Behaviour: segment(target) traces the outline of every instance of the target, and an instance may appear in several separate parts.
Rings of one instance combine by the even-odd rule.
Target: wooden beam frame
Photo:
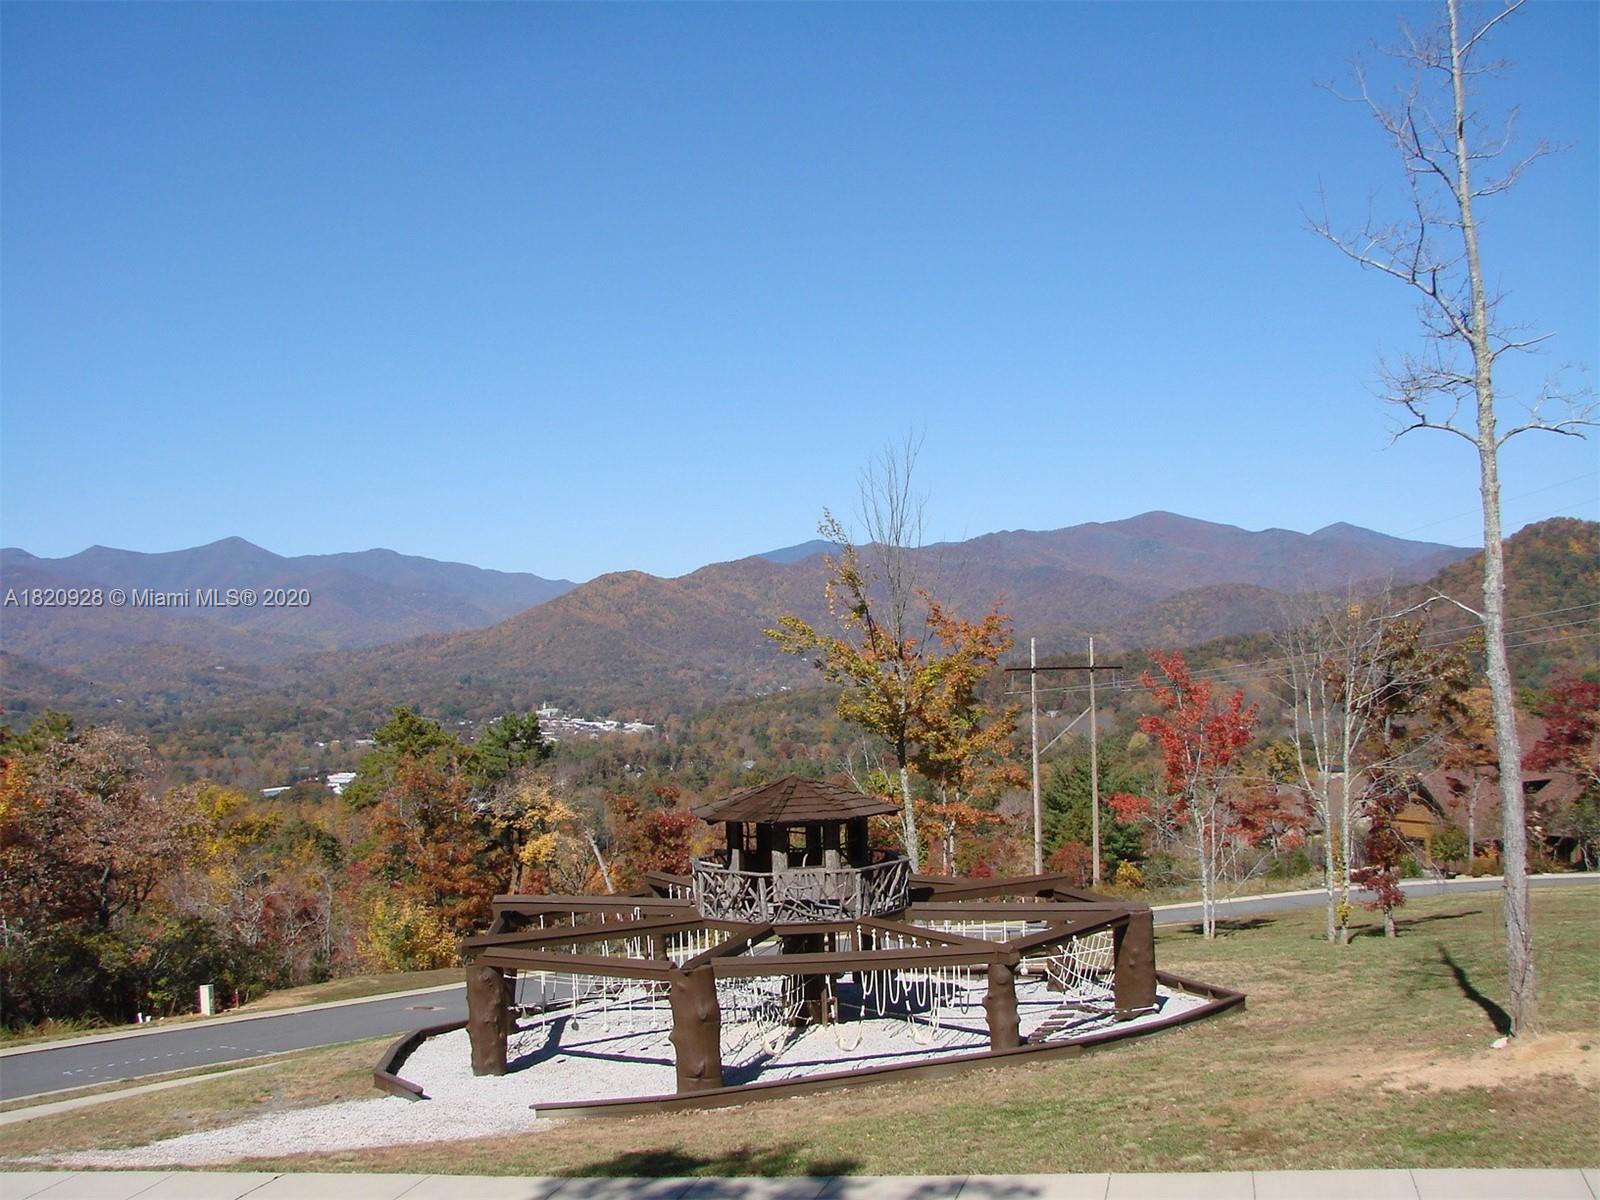
[[[615,924],[566,927],[536,931],[521,930],[516,932],[480,935],[463,940],[462,947],[465,952],[496,946],[515,945],[530,948],[577,944],[587,942],[613,940],[654,933],[665,934],[707,927],[722,930],[742,930],[744,926],[729,923],[709,921],[699,917],[660,916],[635,919]]]
[[[638,958],[551,953],[515,948],[497,948],[480,952],[473,960],[473,964],[513,971],[543,971],[555,974],[584,975],[666,981],[675,969],[670,959],[654,960]]]
[[[867,952],[825,952],[751,956],[715,959],[710,964],[718,978],[739,978],[790,975],[837,975],[861,971],[969,966],[986,966],[989,962],[1008,957],[1008,948],[1001,942],[982,949],[939,948],[878,950]]]

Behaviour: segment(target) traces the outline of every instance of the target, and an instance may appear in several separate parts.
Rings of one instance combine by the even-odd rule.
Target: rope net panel
[[[1114,987],[1115,940],[1111,930],[1071,938],[1042,960],[1047,986],[1059,999],[1040,1025],[1027,1034],[1030,1041],[1063,1039],[1106,1026],[1130,1014],[1116,1007]]]
[[[794,975],[720,979],[716,981],[718,1005],[721,1011],[721,1038],[723,1062],[726,1067],[738,1067],[779,1053],[799,1032],[797,1023],[804,1004],[802,980]]]

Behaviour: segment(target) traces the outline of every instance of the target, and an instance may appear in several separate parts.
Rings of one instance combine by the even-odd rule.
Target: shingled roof
[[[777,824],[797,824],[811,822],[838,821],[899,812],[898,806],[879,797],[870,796],[850,788],[790,775],[773,782],[742,790],[722,799],[693,808],[694,815],[708,822],[732,821]]]

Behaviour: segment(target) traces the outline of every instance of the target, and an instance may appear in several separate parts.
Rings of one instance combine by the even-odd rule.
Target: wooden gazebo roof
[[[741,790],[726,797],[694,808],[693,813],[706,822],[741,822],[784,825],[842,821],[899,812],[898,806],[881,798],[868,795],[851,788],[790,775],[773,782]]]

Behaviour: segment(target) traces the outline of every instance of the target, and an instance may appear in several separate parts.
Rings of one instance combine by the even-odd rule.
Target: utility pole
[[[1097,726],[1094,703],[1096,672],[1119,670],[1122,664],[1095,664],[1092,638],[1089,649],[1089,662],[1087,666],[1038,666],[1036,654],[1036,639],[1030,638],[1030,666],[1003,668],[1008,673],[1028,673],[1030,682],[1029,693],[1030,699],[1033,817],[1034,821],[1034,865],[1036,874],[1043,874],[1042,805],[1039,775],[1037,676],[1041,671],[1087,671],[1089,675],[1090,707],[1087,711],[1091,722],[1091,776],[1092,780],[1093,880],[1096,885],[1101,880],[1097,752]]]
[[[1088,639],[1091,780],[1092,852],[1092,886],[1097,887],[1101,884],[1101,843],[1097,740],[1097,711],[1095,685],[1095,667],[1094,640],[1092,636]]]
[[[1036,640],[1030,636],[1030,665],[1029,669],[1032,778],[1033,835],[1033,862],[1035,874],[1043,874],[1042,809],[1039,766],[1038,707]]]

